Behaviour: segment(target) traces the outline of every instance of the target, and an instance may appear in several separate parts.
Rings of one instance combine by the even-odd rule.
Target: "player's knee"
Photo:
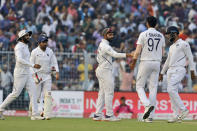
[[[175,90],[174,89],[169,87],[168,89],[167,87],[167,92],[170,94],[174,94],[175,92]]]
[[[110,91],[107,93],[105,93],[109,96],[113,96],[114,95],[114,91]]]
[[[140,85],[136,85],[136,89],[137,91],[145,89],[144,88],[144,87]]]
[[[114,93],[114,91],[113,90],[109,90],[109,91],[105,93],[107,97],[113,97]]]

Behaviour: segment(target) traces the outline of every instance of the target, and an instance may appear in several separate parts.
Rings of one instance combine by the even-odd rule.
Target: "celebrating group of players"
[[[172,45],[170,47],[168,57],[160,73],[161,60],[164,53],[165,43],[165,38],[162,33],[156,30],[157,20],[155,17],[151,16],[146,19],[146,25],[148,29],[140,34],[137,42],[137,46],[135,51],[131,53],[118,53],[109,45],[114,36],[113,30],[110,28],[105,28],[102,33],[103,37],[98,48],[98,52],[97,56],[98,66],[96,70],[96,75],[99,82],[99,91],[95,114],[92,120],[98,121],[102,120],[109,121],[117,121],[121,120],[114,116],[112,108],[112,104],[114,93],[114,82],[112,74],[112,57],[121,58],[131,57],[132,61],[130,65],[131,70],[134,70],[138,58],[140,55],[140,63],[138,68],[138,72],[136,80],[136,89],[139,97],[145,108],[143,117],[143,121],[148,122],[152,122],[156,103],[156,98],[158,82],[163,79],[163,75],[167,72],[167,81],[168,85],[167,89],[170,97],[172,108],[175,116],[167,122],[179,122],[185,118],[189,114],[189,110],[184,105],[178,93],[178,88],[182,80],[186,73],[186,62],[188,59],[191,72],[191,78],[195,80],[195,65],[189,44],[181,39],[179,37],[179,31],[177,27],[173,26],[168,27],[167,31],[165,34],[167,38]],[[28,43],[32,33],[31,31],[21,30],[18,35],[17,44],[14,49],[16,61],[14,72],[14,85],[13,90],[3,102],[0,106],[0,119],[4,119],[3,112],[7,106],[19,96],[23,88],[26,87],[29,93],[30,98],[31,116],[31,120],[35,120],[50,119],[50,112],[52,107],[51,94],[51,73],[55,72],[56,79],[59,79],[59,71],[57,61],[55,55],[51,49],[47,47],[47,43],[48,39],[46,35],[43,34],[38,37],[38,47],[33,50],[30,55],[28,47]],[[41,102],[41,97],[44,97],[44,110],[42,116],[38,111],[38,103]],[[149,78],[149,97],[148,99],[145,93],[144,88],[148,78]],[[105,104],[106,108],[106,116],[101,115]]]
[[[191,52],[190,45],[186,42],[179,38],[179,31],[177,27],[173,26],[168,27],[165,34],[167,38],[171,44],[169,51],[168,57],[160,73],[160,69],[162,57],[164,53],[165,43],[165,38],[162,33],[156,30],[157,20],[154,16],[147,17],[146,24],[148,29],[140,34],[137,42],[137,46],[135,51],[131,53],[118,53],[110,46],[110,42],[114,36],[113,31],[109,28],[103,29],[103,38],[99,46],[98,51],[97,60],[99,64],[96,70],[96,75],[99,81],[99,91],[96,111],[93,120],[98,121],[102,120],[109,121],[119,121],[120,119],[114,116],[112,108],[112,103],[114,92],[114,81],[112,75],[112,57],[119,58],[132,57],[132,61],[130,65],[131,70],[134,70],[138,58],[140,55],[140,63],[138,68],[138,72],[136,80],[136,89],[139,97],[145,108],[143,116],[143,121],[148,122],[152,122],[155,108],[156,104],[156,100],[158,81],[162,81],[163,75],[167,72],[167,90],[169,94],[174,115],[168,122],[180,122],[189,114],[189,110],[185,107],[178,93],[178,88],[182,80],[186,73],[187,59],[189,62],[189,67],[191,71],[191,76],[192,80],[195,79],[195,64],[193,60],[193,56]],[[145,93],[144,88],[149,77],[149,100]],[[102,111],[104,107],[104,103],[106,106],[106,115],[104,116],[102,115]]]

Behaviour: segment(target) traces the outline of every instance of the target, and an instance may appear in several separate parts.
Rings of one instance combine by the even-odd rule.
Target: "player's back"
[[[163,34],[158,31],[157,30],[153,28],[149,28],[149,29],[141,33],[138,39],[137,44],[142,44],[142,49],[141,56],[140,60],[146,60],[161,61],[162,55],[162,47],[166,46],[165,45],[165,40]]]

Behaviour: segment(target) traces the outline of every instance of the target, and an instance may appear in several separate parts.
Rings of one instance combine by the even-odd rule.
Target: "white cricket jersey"
[[[41,74],[50,75],[51,73],[51,67],[52,69],[53,65],[58,73],[59,71],[57,60],[55,55],[51,49],[47,47],[45,51],[41,50],[39,46],[38,47],[34,49],[31,53],[30,62],[34,64],[38,64],[42,66],[41,67],[40,69],[34,69],[34,72],[39,72],[39,74]]]
[[[30,54],[29,50],[28,45],[21,42],[18,42],[14,49],[15,56],[16,62],[15,68],[14,71],[14,75],[19,75],[28,74],[32,73],[30,71],[30,67],[33,67],[34,65],[35,64],[31,64],[29,60],[30,60]]]
[[[102,39],[101,43],[99,44],[97,56],[97,62],[99,63],[98,67],[101,68],[112,69],[112,57],[117,58],[124,58],[126,57],[126,53],[118,53],[114,50],[113,49],[109,44],[109,41],[105,40],[107,39]]]
[[[146,60],[161,61],[162,57],[162,47],[165,47],[165,39],[162,33],[158,32],[157,30],[153,28],[149,28],[149,29],[141,33],[140,34],[138,39],[137,44],[141,44],[142,46],[142,48],[140,60]]]
[[[165,72],[166,72],[168,68],[173,67],[185,67],[187,63],[186,61],[188,58],[189,62],[190,70],[194,70],[195,72],[195,64],[193,60],[193,56],[190,48],[190,45],[186,42],[181,39],[178,39],[175,43],[170,46],[168,56],[163,68],[161,72],[161,74],[165,74]]]

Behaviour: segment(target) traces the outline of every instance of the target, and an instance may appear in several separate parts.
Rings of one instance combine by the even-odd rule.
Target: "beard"
[[[113,40],[113,38],[108,38],[107,40],[110,42],[114,41]]]
[[[27,43],[25,44],[29,43],[29,40],[28,39],[23,39],[24,43]]]
[[[173,37],[168,40],[172,43],[173,43],[175,39],[174,37]]]
[[[46,50],[47,46],[40,46],[40,47],[44,52]]]
[[[173,32],[171,35],[170,33],[169,41],[170,43],[174,43],[174,42],[176,38],[175,34]]]
[[[42,49],[45,50],[46,50],[47,46],[43,46]]]

